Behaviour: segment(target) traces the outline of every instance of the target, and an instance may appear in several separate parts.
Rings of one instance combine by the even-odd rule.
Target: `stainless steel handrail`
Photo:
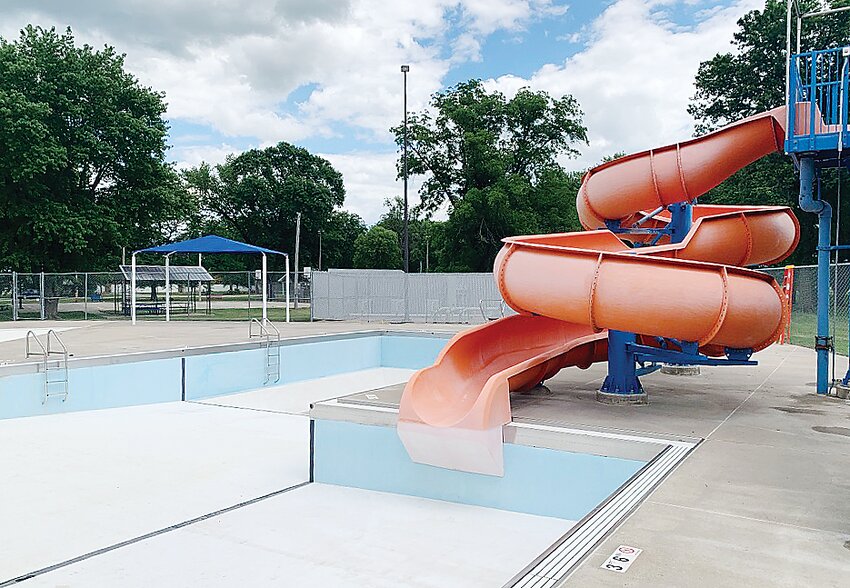
[[[52,396],[62,396],[62,402],[66,400],[69,394],[69,371],[68,360],[69,354],[66,346],[54,329],[49,329],[45,336],[46,345],[42,343],[33,330],[29,330],[26,335],[26,357],[42,356],[42,370],[45,375],[43,400],[43,404]],[[63,371],[63,378],[58,380],[50,380],[50,370],[49,364],[51,356],[62,356],[58,367]],[[64,390],[60,393],[50,394],[50,384],[61,384]],[[41,351],[33,351],[31,343],[33,340]],[[55,350],[51,345],[52,340],[59,349]]]
[[[249,338],[258,337],[263,337],[264,341],[264,348],[266,349],[265,376],[264,384],[268,384],[274,378],[275,383],[279,381],[281,376],[280,363],[280,332],[276,326],[270,321],[266,319],[263,320],[252,318],[249,324]],[[273,354],[272,347],[273,337],[275,342]],[[254,332],[254,325],[257,324],[257,333]]]

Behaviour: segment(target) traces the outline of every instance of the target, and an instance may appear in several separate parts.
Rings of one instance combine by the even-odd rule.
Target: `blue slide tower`
[[[850,60],[850,46],[806,51],[800,51],[802,24],[813,18],[827,17],[835,13],[850,10],[850,6],[802,14],[797,0],[789,0],[787,8],[786,73],[786,95],[787,117],[785,151],[793,160],[800,174],[799,206],[804,211],[818,214],[817,277],[817,332],[815,340],[817,355],[817,394],[828,395],[833,384],[829,376],[830,354],[834,352],[834,341],[830,334],[830,264],[832,255],[849,248],[832,242],[832,225],[838,221],[838,213],[821,195],[821,173],[827,169],[837,169],[839,174],[843,168],[850,167],[850,134],[848,126],[848,64]],[[796,32],[795,51],[792,47],[792,40]],[[792,20],[797,25],[792,30]],[[838,185],[840,203],[840,180]],[[850,377],[849,369],[845,380]]]

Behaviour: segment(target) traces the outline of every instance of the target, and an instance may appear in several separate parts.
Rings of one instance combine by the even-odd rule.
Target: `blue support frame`
[[[637,360],[631,347],[636,343],[636,335],[633,333],[615,330],[608,330],[608,373],[600,389],[603,393],[626,395],[636,395],[643,394],[643,389],[639,379],[636,367]]]
[[[603,393],[620,395],[626,397],[645,394],[639,377],[660,369],[662,363],[684,365],[757,365],[750,358],[752,350],[748,349],[740,350],[726,349],[726,358],[710,358],[698,352],[698,343],[656,337],[659,347],[637,344],[637,334],[616,330],[608,330],[608,373],[600,389]],[[666,206],[672,217],[665,227],[657,228],[642,228],[643,223],[661,212],[661,207],[646,215],[630,227],[622,227],[618,220],[607,223],[607,229],[619,234],[652,234],[653,238],[646,245],[655,245],[666,235],[672,243],[681,243],[691,230],[693,214],[692,203],[686,202]],[[671,343],[679,349],[672,348]]]
[[[829,275],[831,243],[832,208],[829,203],[821,199],[821,184],[819,174],[816,175],[816,162],[814,157],[804,157],[799,160],[800,186],[799,204],[802,210],[818,214],[817,289],[817,332],[815,342],[815,348],[817,353],[816,384],[817,395],[827,395],[830,387],[829,376],[829,356],[832,349],[832,340],[829,334]],[[817,188],[817,199],[813,194],[813,185],[816,181]]]
[[[787,109],[788,121],[786,132],[785,151],[794,158],[800,174],[799,204],[802,210],[818,214],[817,281],[817,331],[815,342],[817,357],[817,394],[828,395],[832,383],[829,378],[829,360],[835,343],[830,335],[829,309],[830,295],[829,273],[831,252],[849,248],[831,244],[832,206],[821,197],[820,169],[850,167],[850,159],[845,154],[850,148],[850,109],[850,59],[846,54],[846,49],[841,47],[795,54],[789,57]],[[849,368],[843,384],[850,380]],[[813,194],[813,183],[818,189]]]

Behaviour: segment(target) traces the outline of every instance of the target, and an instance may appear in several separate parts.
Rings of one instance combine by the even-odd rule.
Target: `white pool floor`
[[[22,586],[494,586],[507,581],[573,524],[567,521],[313,483],[173,530],[168,527],[306,482],[309,475],[309,420],[304,414],[310,402],[403,381],[411,372],[383,368],[199,402],[171,403],[0,421],[0,527],[5,535],[0,545],[0,583],[95,552],[92,556],[23,581]],[[114,549],[115,545],[158,530],[160,534]]]
[[[334,486],[313,484],[40,576],[31,581],[32,586],[114,586],[135,587],[194,586],[223,587],[243,586],[462,587],[502,585],[568,528],[566,521]]]

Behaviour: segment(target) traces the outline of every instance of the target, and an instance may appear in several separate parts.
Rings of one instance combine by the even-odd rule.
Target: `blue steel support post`
[[[689,203],[679,203],[668,206],[668,209],[671,213],[671,219],[670,224],[671,232],[670,237],[671,243],[678,243],[682,242],[690,231],[692,226],[692,205]]]
[[[636,343],[636,335],[633,333],[614,330],[608,330],[608,373],[600,390],[607,394],[630,395],[637,395],[642,394],[643,390],[636,372],[636,363],[634,355],[628,348],[627,343]]]
[[[608,372],[600,391],[607,394],[616,394],[625,397],[643,395],[644,392],[636,371],[636,359],[634,353],[628,346],[636,342],[636,334],[628,332],[609,330],[608,337]],[[668,209],[671,214],[671,220],[668,226],[670,230],[670,239],[672,243],[678,243],[683,241],[691,229],[692,223],[692,206],[689,202],[670,205]]]
[[[800,158],[800,185],[799,204],[802,210],[818,214],[817,325],[816,349],[817,353],[817,393],[821,395],[828,394],[830,385],[828,380],[830,347],[832,343],[829,337],[829,280],[832,210],[830,204],[820,199],[820,182],[818,182],[818,199],[813,198],[813,184],[815,177],[815,163],[813,157]]]

